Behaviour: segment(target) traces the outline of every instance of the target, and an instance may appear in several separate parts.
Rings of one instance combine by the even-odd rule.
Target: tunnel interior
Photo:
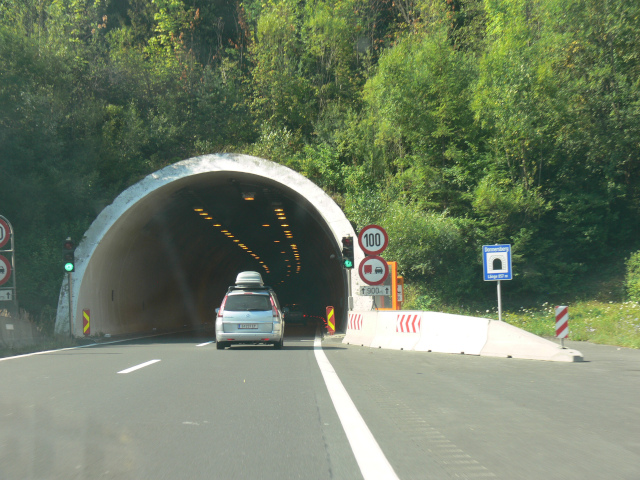
[[[249,270],[261,272],[266,285],[274,287],[282,306],[293,303],[300,304],[307,315],[325,317],[325,306],[335,307],[337,330],[343,329],[347,312],[347,276],[341,264],[340,249],[334,235],[318,210],[303,195],[283,184],[266,177],[249,173],[215,171],[177,179],[146,195],[121,215],[99,242],[84,273],[77,307],[78,311],[91,307],[91,333],[119,334],[207,324],[215,321],[215,308],[219,307],[225,293],[239,272]]]

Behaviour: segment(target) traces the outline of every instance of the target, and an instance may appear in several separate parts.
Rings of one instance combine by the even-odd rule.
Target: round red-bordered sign
[[[368,225],[362,229],[358,236],[359,245],[365,254],[372,256],[375,256],[380,254],[387,248],[389,240],[387,233],[384,228],[377,225]]]
[[[8,281],[11,276],[11,263],[4,256],[0,255],[0,285],[2,285]]]
[[[387,262],[382,257],[376,256],[367,256],[360,262],[359,271],[360,278],[366,283],[373,286],[382,284],[388,276],[389,272],[389,268]]]
[[[6,221],[1,218],[0,219],[0,248],[4,247],[5,244],[9,241],[11,232],[11,229],[9,225]]]

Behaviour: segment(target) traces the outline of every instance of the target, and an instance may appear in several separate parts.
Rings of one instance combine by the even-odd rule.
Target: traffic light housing
[[[74,256],[75,247],[74,243],[69,236],[63,243],[63,264],[65,272],[70,273],[75,271],[75,254]]]
[[[342,246],[343,244],[342,252],[343,268],[350,269],[354,268],[354,246],[353,237],[347,236],[342,238]]]

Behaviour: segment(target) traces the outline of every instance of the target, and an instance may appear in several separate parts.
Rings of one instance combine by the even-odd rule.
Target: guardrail
[[[461,354],[567,362],[576,362],[583,361],[583,356],[579,351],[563,348],[559,345],[501,321],[484,318],[423,311],[368,311],[364,312],[352,311],[349,315],[347,330],[343,343],[379,348]]]

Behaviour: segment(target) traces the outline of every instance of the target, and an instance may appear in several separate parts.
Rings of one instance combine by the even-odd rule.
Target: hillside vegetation
[[[297,170],[325,189],[360,228],[372,221],[386,227],[391,239],[385,258],[397,261],[411,291],[412,306],[495,304],[495,284],[482,281],[481,245],[507,243],[512,244],[515,279],[502,285],[506,309],[573,300],[624,301],[625,261],[640,248],[640,2],[623,0],[285,0],[0,0],[0,213],[11,220],[16,231],[19,299],[45,329],[52,325],[61,280],[60,247],[65,236],[80,238],[97,214],[124,189],[158,168],[202,153],[235,152],[259,155]]]

